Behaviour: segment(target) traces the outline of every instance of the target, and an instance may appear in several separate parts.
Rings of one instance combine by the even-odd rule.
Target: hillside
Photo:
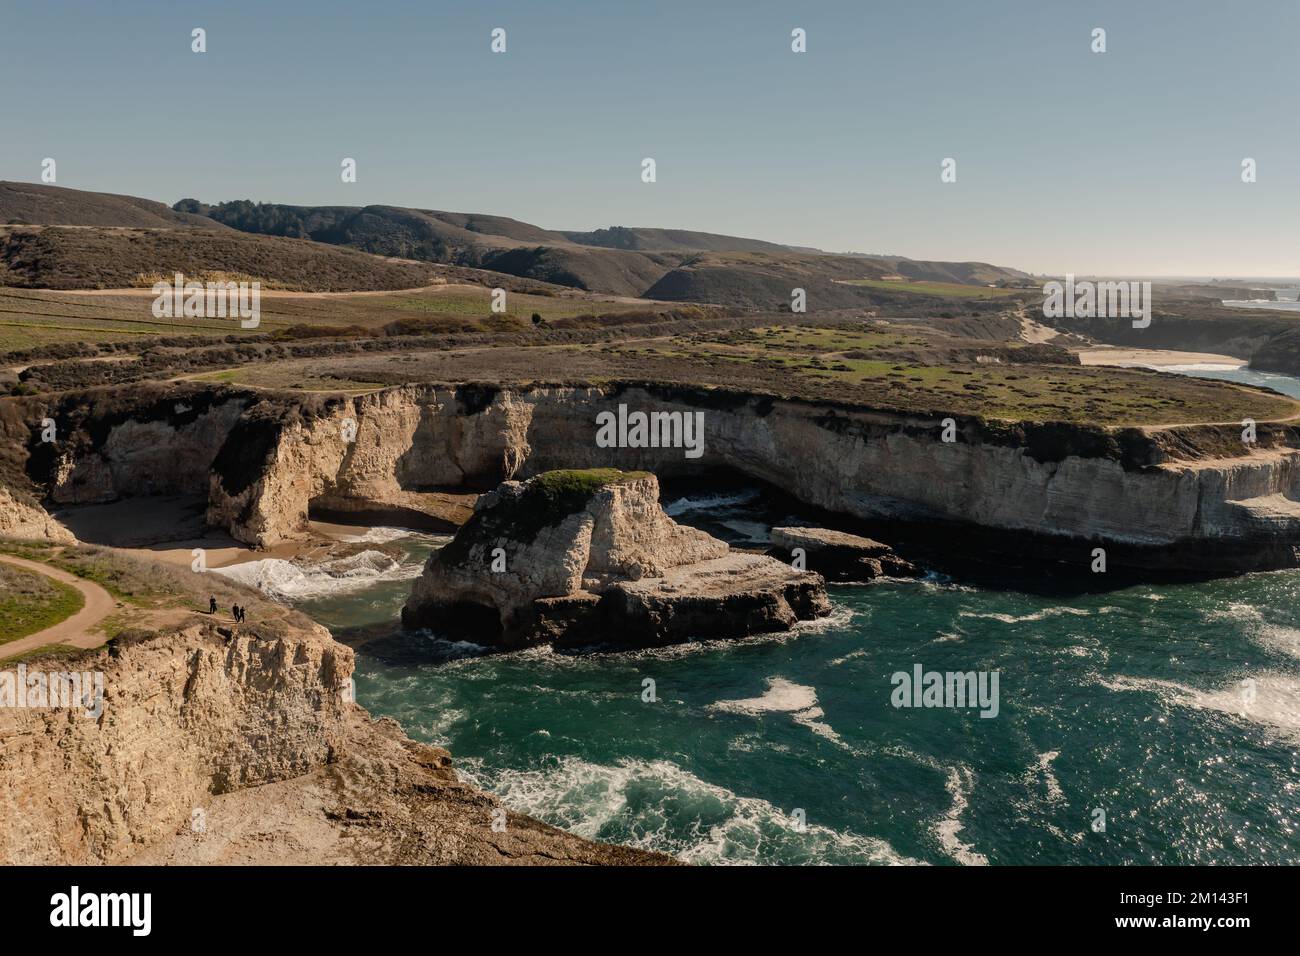
[[[504,217],[387,206],[347,207],[306,207],[236,201],[209,206],[189,198],[176,204],[176,210],[208,216],[235,229],[347,245],[376,254],[482,268],[601,293],[689,301],[694,299],[738,306],[770,307],[789,300],[792,276],[825,280],[813,308],[850,307],[878,299],[860,290],[829,288],[832,280],[870,279],[895,274],[916,280],[981,284],[1023,278],[1025,273],[982,263],[931,262],[892,257],[875,258],[800,251],[772,242],[687,230],[615,226],[588,232],[551,230]]]
[[[898,277],[924,282],[981,285],[1017,281],[1024,273],[983,263],[929,261],[803,251],[765,241],[690,230],[613,226],[588,232],[551,230],[508,217],[392,206],[298,206],[241,200],[211,205],[185,198],[170,208],[149,200],[34,184],[0,183],[0,284],[30,288],[75,289],[136,285],[152,274],[228,273],[256,277],[273,287],[312,291],[361,291],[425,285],[433,273],[414,262],[476,269],[603,294],[769,309],[788,308],[792,288],[806,288],[809,310],[851,308],[894,301],[889,290],[850,286],[850,282]]]
[[[312,291],[361,291],[408,288],[430,284],[439,271],[422,263],[391,262],[356,251],[301,240],[249,235],[227,230],[0,226],[0,285],[30,288],[67,289],[118,288],[152,284],[159,276],[170,277],[175,271],[198,279],[216,273],[231,278],[244,277],[261,280],[268,287]]]
[[[775,243],[718,234],[685,230],[635,227],[613,226],[589,232],[566,231],[561,234],[577,244],[606,248],[640,251],[727,251],[788,253],[792,248]]]
[[[49,185],[0,181],[0,225],[9,224],[134,227],[139,228],[180,228],[225,231],[225,227],[205,217],[176,211],[162,203],[130,196],[84,191]]]

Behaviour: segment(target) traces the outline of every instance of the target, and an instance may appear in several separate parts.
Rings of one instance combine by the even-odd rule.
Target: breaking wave
[[[675,517],[692,512],[716,510],[722,508],[750,503],[760,497],[757,490],[752,489],[732,494],[714,494],[697,498],[683,497],[665,506],[663,511],[671,517]]]
[[[759,798],[741,796],[728,789],[708,783],[669,760],[620,759],[614,764],[595,763],[573,756],[546,758],[541,768],[489,770],[479,760],[458,761],[462,775],[472,783],[497,794],[507,806],[587,838],[614,842],[669,854],[682,861],[697,864],[736,865],[772,863],[841,865],[860,864],[901,865],[921,862],[903,856],[882,839],[831,828],[800,817],[795,808],[783,809]]]
[[[315,564],[302,564],[283,559],[268,558],[211,570],[235,582],[255,588],[276,600],[284,602],[307,600],[361,591],[383,581],[407,580],[416,578],[421,574],[423,565],[420,561],[400,561],[379,551],[365,550],[360,553]]]

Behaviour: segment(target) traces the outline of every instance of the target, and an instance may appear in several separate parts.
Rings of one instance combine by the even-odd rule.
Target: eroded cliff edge
[[[1135,566],[1222,571],[1295,566],[1300,537],[1300,430],[1294,424],[1258,424],[1256,443],[1244,445],[1239,424],[1116,429],[1052,423],[998,423],[940,413],[907,415],[722,390],[628,382],[597,386],[399,386],[352,397],[294,396],[227,387],[181,385],[83,393],[13,405],[8,427],[26,446],[22,479],[55,504],[86,502],[147,493],[184,492],[206,495],[208,521],[241,541],[264,547],[304,534],[310,509],[384,509],[419,515],[422,494],[451,487],[479,489],[557,469],[611,467],[671,477],[727,467],[787,490],[807,504],[856,517],[945,523],[1118,548],[1112,558]],[[703,454],[689,459],[680,448],[600,447],[595,440],[597,415],[620,408],[703,415]],[[36,440],[43,416],[58,423],[58,443]]]
[[[102,675],[102,707],[0,707],[0,864],[188,863],[341,864],[631,864],[672,862],[664,856],[584,840],[503,808],[495,798],[458,780],[446,751],[409,740],[393,720],[372,718],[350,699],[353,653],[320,627],[290,611],[274,622],[231,630],[192,613],[164,632],[124,632],[99,651],[24,661],[22,676],[68,672]],[[18,675],[19,665],[6,661],[0,671]]]

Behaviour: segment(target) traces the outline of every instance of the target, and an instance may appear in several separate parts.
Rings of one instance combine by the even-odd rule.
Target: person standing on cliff
[[[240,619],[240,607],[236,604],[232,604],[232,617],[235,623],[239,623]]]
[[[214,596],[210,596],[209,601],[209,614],[215,615],[217,611],[218,605],[217,600]]]

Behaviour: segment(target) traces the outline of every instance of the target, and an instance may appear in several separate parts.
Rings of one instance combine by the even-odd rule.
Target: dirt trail
[[[57,624],[23,638],[0,645],[0,659],[13,656],[50,644],[67,644],[74,647],[87,648],[98,646],[105,641],[103,633],[92,633],[91,629],[116,609],[117,601],[99,585],[57,568],[38,562],[8,555],[0,555],[0,561],[41,574],[77,589],[84,597],[84,605],[80,610]]]

